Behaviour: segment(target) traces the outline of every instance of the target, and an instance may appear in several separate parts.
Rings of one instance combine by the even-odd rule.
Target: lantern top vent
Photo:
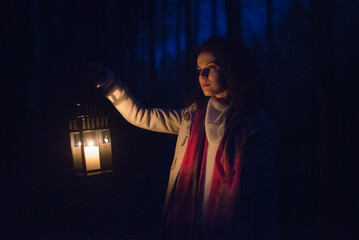
[[[75,112],[76,114],[74,118],[69,120],[70,127],[70,131],[94,130],[105,129],[109,128],[109,121],[108,114],[100,114],[96,103],[87,103],[83,104],[76,104],[76,110]]]

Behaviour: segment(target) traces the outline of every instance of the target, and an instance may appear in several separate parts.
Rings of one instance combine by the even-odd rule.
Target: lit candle
[[[86,167],[87,171],[96,170],[101,168],[100,161],[99,151],[99,147],[94,145],[93,141],[89,141],[87,146],[84,148],[85,156]]]

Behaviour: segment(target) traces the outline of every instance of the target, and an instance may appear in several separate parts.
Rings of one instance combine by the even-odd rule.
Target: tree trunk
[[[193,32],[195,33],[194,36],[194,42],[197,47],[198,43],[198,39],[199,25],[200,9],[200,0],[195,0],[195,5],[194,22],[194,27]]]
[[[334,63],[333,59],[334,43],[334,0],[320,0],[311,2],[312,40],[312,76],[314,84],[314,118],[315,158],[316,204],[316,239],[336,239],[332,231],[336,228],[331,221],[335,216],[335,209],[332,205],[336,199],[335,191],[333,177],[335,176],[334,165],[334,159],[336,146],[337,132],[333,127],[336,121],[333,110],[336,106],[335,99],[333,95],[334,77]]]
[[[168,32],[166,28],[167,26],[166,22],[168,8],[167,10],[167,2],[164,0],[162,0],[161,7],[161,23],[160,28],[161,26],[161,42],[162,54],[161,63],[162,75],[166,75],[165,70],[166,72],[167,67],[166,66],[166,58],[165,60],[166,54],[166,48],[167,32]],[[161,78],[161,80],[164,80],[164,78]]]
[[[267,47],[267,82],[268,80],[267,86],[270,86],[269,94],[269,98],[270,102],[269,101],[268,107],[271,113],[276,117],[278,117],[277,114],[276,107],[277,109],[277,90],[274,78],[275,65],[274,62],[275,61],[274,54],[274,43],[273,22],[273,0],[266,0],[267,5],[266,14],[267,23],[266,27]]]
[[[157,99],[156,98],[156,60],[155,51],[156,47],[155,42],[155,38],[156,34],[155,29],[156,20],[155,22],[156,6],[156,0],[150,0],[147,9],[148,13],[148,62],[147,69],[148,77],[150,84],[150,98],[153,100]]]
[[[137,92],[138,92],[136,86],[135,82],[137,79],[137,63],[136,52],[137,32],[136,30],[138,26],[137,19],[138,21],[137,14],[137,1],[133,0],[130,5],[131,17],[129,24],[128,30],[132,29],[131,33],[130,31],[129,42],[128,40],[129,46],[130,59],[129,68],[130,76],[129,83],[129,87],[134,94],[135,96]]]
[[[242,41],[241,36],[242,31],[241,12],[241,1],[239,0],[226,0],[225,3],[226,14],[227,30],[227,34],[228,38],[232,40],[237,42],[241,42]]]
[[[192,11],[192,7],[191,0],[185,0],[185,23],[186,43],[186,60],[185,58],[186,64],[186,87],[187,91],[186,92],[190,91],[194,77],[194,73],[193,68],[194,70],[194,58],[193,53],[195,49],[194,48],[194,35],[193,30]]]
[[[212,0],[212,25],[211,23],[212,27],[212,36],[216,36],[217,34],[217,13],[216,15],[217,11],[216,0]]]

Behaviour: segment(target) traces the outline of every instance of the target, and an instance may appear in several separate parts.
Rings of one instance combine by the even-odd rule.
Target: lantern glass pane
[[[106,130],[101,132],[102,138],[102,143],[105,144],[110,144],[111,142],[110,134],[109,130]]]
[[[83,159],[81,148],[80,133],[78,132],[72,132],[70,133],[71,145],[73,161],[73,164],[75,171],[79,172],[83,171],[83,164],[82,157]]]
[[[79,134],[75,134],[73,135],[74,141],[74,147],[76,148],[80,148],[81,147],[81,143],[80,136]]]
[[[92,131],[90,132],[84,132],[83,136],[84,146],[87,147],[98,146],[98,140],[96,132]]]

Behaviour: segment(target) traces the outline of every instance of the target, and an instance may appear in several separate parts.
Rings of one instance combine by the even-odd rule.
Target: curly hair
[[[243,46],[230,41],[230,40],[220,37],[214,37],[206,40],[198,49],[197,56],[203,52],[209,52],[213,54],[223,73],[228,87],[228,100],[230,107],[234,110],[249,114],[255,113],[259,110],[261,102],[262,79],[258,69],[247,49]],[[195,102],[201,107],[205,106],[209,98],[201,94],[201,96],[197,96]]]

